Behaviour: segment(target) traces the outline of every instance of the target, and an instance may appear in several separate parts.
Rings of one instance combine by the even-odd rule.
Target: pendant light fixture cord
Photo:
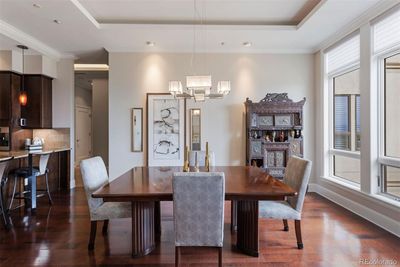
[[[22,48],[21,47],[22,51],[22,58],[23,56],[22,60],[23,64],[22,69],[22,91],[26,90],[25,89],[24,84],[24,50],[26,49]]]

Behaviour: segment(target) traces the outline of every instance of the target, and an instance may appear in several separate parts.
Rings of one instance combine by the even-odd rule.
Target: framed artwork
[[[275,126],[292,126],[291,117],[291,115],[275,115]]]
[[[143,108],[133,108],[132,111],[132,117],[131,115],[132,123],[131,121],[132,129],[132,152],[143,152]]]
[[[201,110],[198,108],[194,109],[190,109],[190,149],[194,151],[202,150],[201,149]]]
[[[168,93],[147,93],[147,160],[148,166],[183,166],[185,141],[185,119],[186,101],[183,99],[177,99]]]

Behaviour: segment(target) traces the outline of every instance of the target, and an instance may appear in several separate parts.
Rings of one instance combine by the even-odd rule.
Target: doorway
[[[92,112],[90,107],[76,106],[75,111],[75,122],[76,126],[75,131],[76,131],[75,136],[75,155],[76,163],[79,163],[83,159],[88,158],[92,156]]]

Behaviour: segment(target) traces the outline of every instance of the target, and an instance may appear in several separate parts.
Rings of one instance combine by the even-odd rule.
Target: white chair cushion
[[[291,207],[291,206],[288,202],[284,201],[259,201],[259,217],[263,218],[280,219],[289,219],[300,220],[301,218],[301,212],[299,212],[295,209]]]
[[[131,218],[131,203],[129,202],[104,202],[103,204],[96,209],[91,213],[91,220],[94,221],[101,220],[105,220],[121,218]]]

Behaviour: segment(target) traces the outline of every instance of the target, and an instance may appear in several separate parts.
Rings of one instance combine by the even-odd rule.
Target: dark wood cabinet
[[[21,109],[18,101],[19,93],[21,85],[21,75],[8,71],[2,71],[0,74],[0,126],[4,127],[8,126],[12,128],[18,128],[19,126],[18,122],[21,115]]]
[[[21,116],[26,119],[26,124],[25,128],[33,128],[37,129],[44,128],[52,128],[52,79],[48,77],[41,75],[25,75],[24,81],[25,85],[24,85],[28,98],[27,105],[21,108]]]
[[[246,111],[247,153],[246,160],[248,165],[256,165],[265,169],[271,175],[275,177],[283,177],[288,159],[292,155],[303,156],[303,139],[302,135],[303,123],[303,106],[305,102],[305,98],[298,102],[294,102],[285,94],[269,94],[258,103],[254,103],[248,98],[245,103]]]

